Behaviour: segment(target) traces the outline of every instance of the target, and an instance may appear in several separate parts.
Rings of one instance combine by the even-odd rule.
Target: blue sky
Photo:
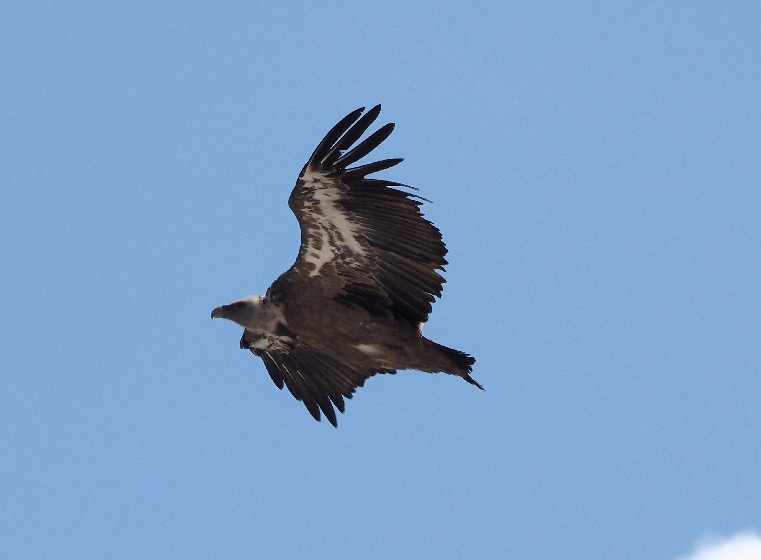
[[[391,558],[674,559],[688,555],[705,536],[761,531],[761,67],[761,7],[756,3],[413,3],[172,3],[6,2],[0,17],[0,558]],[[372,378],[348,403],[338,429],[312,420],[302,405],[273,385],[259,359],[238,349],[239,327],[208,319],[212,307],[265,289],[295,259],[300,232],[285,202],[300,169],[322,135],[349,110],[382,102],[381,122],[397,122],[397,129],[376,155],[406,160],[382,176],[418,187],[450,250],[445,291],[424,331],[430,338],[473,354],[484,393],[454,377],[410,372]]]

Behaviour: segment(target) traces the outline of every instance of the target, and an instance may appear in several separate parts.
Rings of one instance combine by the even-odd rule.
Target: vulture
[[[396,158],[355,165],[388,138],[395,126],[390,122],[357,143],[381,112],[379,104],[368,111],[357,109],[339,121],[322,139],[303,168],[287,201],[300,226],[301,242],[295,264],[272,283],[264,296],[253,295],[213,309],[211,317],[231,320],[244,328],[240,346],[261,358],[270,377],[280,390],[285,385],[318,422],[323,414],[333,426],[337,426],[335,408],[343,414],[346,400],[374,374],[409,370],[456,375],[480,389],[484,388],[470,376],[475,358],[463,352],[439,344],[423,336],[422,327],[430,315],[435,298],[441,297],[446,250],[440,231],[419,211],[424,198],[402,189],[417,190],[404,184],[369,176],[399,164],[403,159]]]

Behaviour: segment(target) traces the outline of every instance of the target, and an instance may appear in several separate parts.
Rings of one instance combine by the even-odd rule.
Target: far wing
[[[317,147],[302,171],[289,198],[289,205],[299,221],[301,229],[301,247],[293,269],[306,281],[315,281],[319,276],[326,286],[335,285],[335,293],[330,295],[348,303],[360,305],[372,313],[389,314],[403,319],[416,326],[426,321],[435,297],[440,297],[444,280],[437,270],[443,270],[447,251],[439,230],[420,213],[421,199],[413,194],[392,187],[405,187],[399,183],[366,177],[400,163],[401,159],[387,159],[355,167],[348,167],[368,154],[385,140],[393,130],[393,123],[386,124],[357,145],[351,148],[379,115],[379,105],[362,115],[364,108],[352,112],[334,126]]]
[[[312,349],[294,337],[284,336],[264,335],[254,338],[250,331],[245,331],[241,342],[241,348],[247,348],[262,359],[267,370],[274,383],[281,389],[285,385],[293,396],[304,404],[312,416],[319,421],[321,411],[333,426],[338,426],[334,407],[343,413],[345,408],[344,397],[351,399],[357,387],[363,386],[366,379],[377,373],[394,373],[390,370],[360,370]]]

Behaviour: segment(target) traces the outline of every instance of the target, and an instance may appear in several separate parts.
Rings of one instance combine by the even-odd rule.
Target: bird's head
[[[256,322],[264,307],[262,296],[250,296],[248,297],[213,309],[211,313],[211,318],[223,318],[233,321],[242,326],[251,328]]]

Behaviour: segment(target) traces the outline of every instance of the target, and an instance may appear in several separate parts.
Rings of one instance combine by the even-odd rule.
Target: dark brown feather
[[[381,109],[381,105],[376,105],[364,115],[337,141],[335,145],[325,157],[320,162],[321,166],[328,167],[333,166],[335,162],[341,155],[341,151],[348,149],[353,144],[354,144],[377,118]]]
[[[318,145],[309,159],[307,165],[313,165],[323,159],[333,145],[351,126],[360,116],[364,110],[364,106],[350,113],[333,126],[323,139]]]
[[[349,180],[356,178],[358,180],[363,178],[367,175],[395,166],[402,162],[404,158],[390,158],[367,164],[358,167],[347,169],[344,177]]]
[[[376,131],[351,150],[337,160],[334,165],[337,168],[343,168],[354,163],[368,154],[381,144],[392,132],[394,128],[394,123],[388,123]]]

